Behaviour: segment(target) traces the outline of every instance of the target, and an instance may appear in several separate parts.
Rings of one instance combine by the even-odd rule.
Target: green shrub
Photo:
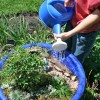
[[[36,88],[39,84],[37,83],[40,82],[40,76],[42,79],[42,74],[46,74],[43,71],[44,61],[38,56],[37,55],[38,53],[31,54],[27,52],[20,47],[20,49],[16,50],[10,58],[10,60],[9,58],[4,67],[4,69],[6,69],[7,70],[8,68],[7,74],[8,72],[8,78],[13,79],[17,85],[18,86],[22,86],[20,87],[24,90],[27,89],[28,86],[36,86]],[[31,87],[30,88],[31,90]]]

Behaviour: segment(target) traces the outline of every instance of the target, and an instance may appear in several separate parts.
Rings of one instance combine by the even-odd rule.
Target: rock
[[[65,72],[64,74],[66,77],[70,77],[70,74]]]
[[[75,76],[71,76],[71,80],[74,81],[78,78]]]

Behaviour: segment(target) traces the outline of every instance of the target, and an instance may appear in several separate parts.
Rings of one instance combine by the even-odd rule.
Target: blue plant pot
[[[84,70],[82,65],[75,56],[67,51],[65,53],[65,58],[61,60],[58,59],[55,52],[52,48],[52,44],[40,43],[32,43],[24,45],[21,47],[25,49],[34,46],[32,47],[38,46],[44,48],[45,48],[50,52],[48,53],[54,57],[60,61],[58,62],[60,62],[64,65],[76,76],[77,76],[77,77],[79,81],[77,90],[71,99],[72,100],[80,100],[80,99],[84,92],[86,83],[86,78]],[[2,69],[4,62],[10,57],[6,55],[7,56],[3,56],[5,57],[0,61],[0,68]],[[6,98],[2,90],[0,88],[0,100],[8,100],[4,98]],[[13,50],[9,53],[12,54],[10,53],[15,52]]]

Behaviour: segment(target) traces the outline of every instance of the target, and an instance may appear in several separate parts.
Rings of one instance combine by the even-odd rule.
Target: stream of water
[[[55,57],[59,60],[61,61],[66,58],[66,50],[62,51],[59,52],[55,51],[54,50],[55,54]]]

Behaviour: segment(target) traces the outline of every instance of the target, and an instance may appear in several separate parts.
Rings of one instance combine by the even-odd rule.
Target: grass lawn
[[[39,8],[41,4],[44,0],[0,0],[0,15],[5,14],[6,15],[19,13],[24,12],[38,12]]]

